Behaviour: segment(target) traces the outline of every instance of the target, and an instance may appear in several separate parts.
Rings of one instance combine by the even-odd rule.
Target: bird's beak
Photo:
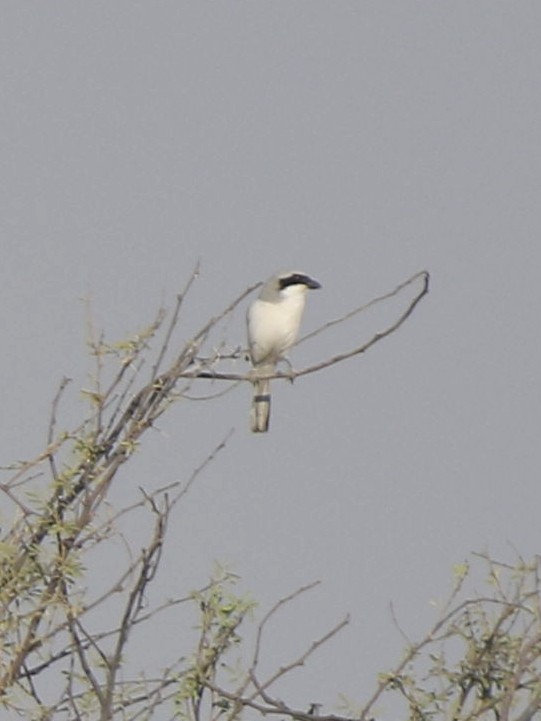
[[[307,277],[305,283],[308,288],[313,289],[318,289],[322,287],[320,283],[316,280],[309,277]]]

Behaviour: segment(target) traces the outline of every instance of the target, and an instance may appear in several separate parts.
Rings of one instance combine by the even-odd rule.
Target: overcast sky
[[[318,699],[333,712],[339,691],[362,703],[379,672],[393,665],[403,644],[388,612],[392,600],[403,627],[415,637],[433,618],[431,599],[444,597],[452,582],[452,565],[485,548],[509,561],[515,548],[527,557],[540,551],[540,310],[541,6],[538,2],[383,0],[362,1],[231,1],[51,0],[42,3],[4,2],[0,11],[1,277],[3,346],[0,380],[3,405],[2,464],[37,454],[45,444],[50,404],[63,374],[74,379],[63,405],[61,426],[74,424],[86,409],[78,389],[88,384],[84,297],[91,299],[95,323],[114,341],[150,323],[161,303],[170,308],[199,258],[202,272],[191,293],[177,342],[251,284],[282,268],[301,268],[324,285],[310,296],[304,326],[306,331],[388,290],[423,267],[432,273],[432,291],[399,332],[356,359],[290,384],[275,384],[271,433],[256,438],[248,430],[249,388],[243,386],[210,404],[184,402],[173,408],[118,482],[151,488],[186,476],[233,427],[233,437],[181,507],[170,530],[167,570],[158,580],[158,591],[181,593],[205,581],[214,559],[230,565],[264,607],[305,582],[321,578],[323,586],[293,606],[276,625],[270,660],[280,664],[349,610],[352,626],[280,692],[299,705]],[[408,302],[408,293],[398,303],[292,352],[298,367],[360,343]],[[227,331],[231,347],[244,343],[243,307]]]

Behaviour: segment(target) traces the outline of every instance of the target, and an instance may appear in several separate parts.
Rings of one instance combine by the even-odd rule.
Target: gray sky
[[[539,552],[540,350],[536,320],[541,306],[539,237],[541,176],[540,3],[378,0],[367,2],[177,2],[51,0],[46,3],[4,3],[0,11],[1,243],[3,429],[0,442],[2,463],[32,456],[44,446],[51,400],[63,374],[75,379],[62,408],[67,427],[85,410],[78,389],[88,382],[83,297],[91,297],[95,319],[112,341],[149,324],[161,302],[170,307],[199,257],[203,271],[191,295],[184,334],[217,311],[249,284],[285,267],[298,267],[322,281],[323,289],[311,295],[304,326],[307,330],[385,291],[423,267],[432,271],[432,292],[401,331],[362,357],[289,385],[275,384],[271,433],[255,438],[248,431],[249,389],[242,387],[212,404],[184,403],[173,409],[122,479],[127,488],[154,487],[185,476],[232,427],[237,429],[224,452],[202,478],[178,514],[169,539],[172,551],[158,591],[179,593],[203,582],[214,559],[230,564],[263,605],[315,578],[325,584],[286,613],[269,650],[271,661],[281,662],[350,610],[351,628],[280,691],[299,704],[318,699],[331,711],[339,691],[360,702],[373,687],[375,674],[393,664],[403,644],[388,613],[391,599],[404,628],[415,636],[434,618],[429,600],[444,596],[451,583],[451,566],[478,549],[511,559],[513,546],[526,556]],[[292,354],[297,367],[352,346],[391,316],[379,311],[340,333],[323,337]],[[245,341],[242,311],[228,330],[231,346]]]

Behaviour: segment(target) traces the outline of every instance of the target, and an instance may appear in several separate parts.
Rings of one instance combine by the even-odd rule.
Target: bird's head
[[[258,298],[264,301],[274,303],[280,302],[290,298],[299,297],[304,297],[308,289],[316,289],[321,287],[320,283],[304,273],[296,271],[284,271],[273,276],[264,284]]]
[[[300,288],[309,289],[317,289],[321,288],[321,284],[316,280],[304,273],[297,271],[285,271],[287,272],[282,272],[277,275],[277,281],[278,289],[281,291],[287,288],[297,286]]]

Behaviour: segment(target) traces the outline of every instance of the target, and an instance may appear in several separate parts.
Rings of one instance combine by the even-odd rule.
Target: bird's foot
[[[288,379],[292,385],[296,377],[296,373],[290,360],[286,357],[281,359],[287,366],[287,371],[282,374]]]

